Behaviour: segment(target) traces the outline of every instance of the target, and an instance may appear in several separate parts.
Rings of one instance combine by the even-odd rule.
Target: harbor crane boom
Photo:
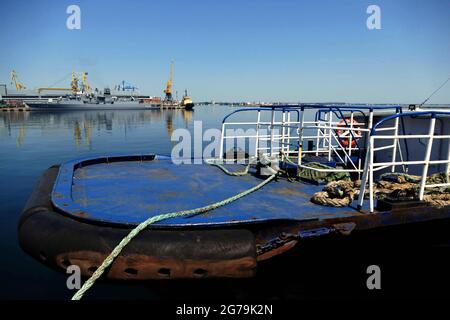
[[[79,78],[79,74],[78,76],[77,72],[72,72],[72,75],[70,84],[71,88],[51,87],[41,87],[37,89],[38,94],[40,95],[42,91],[65,91],[72,92],[72,94],[77,94],[80,90],[84,93],[89,93],[93,90],[92,89],[90,85],[87,81],[87,77],[88,73],[86,72],[82,72],[81,75],[81,81]]]
[[[20,82],[17,79],[17,74],[15,70],[12,70],[11,73],[11,84],[14,84],[16,89],[16,90],[20,91],[21,90],[26,89],[25,85],[24,85]]]

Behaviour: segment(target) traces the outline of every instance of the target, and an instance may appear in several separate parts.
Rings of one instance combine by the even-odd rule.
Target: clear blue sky
[[[306,1],[261,0],[187,1],[91,0],[87,1],[65,0],[1,0],[0,17],[0,83],[9,83],[9,71],[15,68],[21,80],[30,88],[53,84],[73,70],[88,71],[92,83],[100,88],[107,85],[112,87],[123,79],[137,85],[143,93],[162,96],[171,58],[176,60],[174,87],[181,93],[186,87],[195,100],[330,101],[415,103],[420,102],[450,76],[450,0],[383,0],[361,1],[354,0]],[[81,30],[67,30],[66,25],[66,7],[75,3],[81,7]],[[381,7],[382,30],[366,29],[367,8],[371,3]],[[450,103],[450,84],[429,101],[436,103]]]

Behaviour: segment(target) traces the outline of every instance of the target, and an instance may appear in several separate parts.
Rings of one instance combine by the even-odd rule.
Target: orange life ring
[[[363,133],[359,130],[355,130],[359,128],[354,126],[354,125],[359,123],[357,123],[354,119],[351,123],[350,119],[342,119],[337,126],[345,128],[346,129],[339,129],[337,130],[337,134],[342,145],[347,148],[350,144],[350,137],[352,138],[351,146],[353,147],[357,145],[357,141],[362,134]],[[350,126],[352,122],[353,122],[353,137],[351,137],[350,128]]]

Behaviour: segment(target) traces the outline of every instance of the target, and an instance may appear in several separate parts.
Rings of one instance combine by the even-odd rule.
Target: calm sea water
[[[170,155],[174,143],[170,138],[173,131],[178,128],[185,128],[193,132],[194,121],[201,120],[203,129],[214,128],[221,129],[222,119],[237,108],[222,106],[201,106],[192,111],[175,110],[159,111],[154,110],[140,111],[77,111],[10,113],[0,113],[0,255],[0,274],[2,278],[0,289],[0,298],[15,299],[68,299],[75,293],[66,288],[66,274],[48,268],[30,257],[19,248],[17,229],[20,214],[39,177],[48,167],[76,158],[108,154],[151,153]],[[255,296],[255,292],[261,292],[254,280],[210,280],[194,283],[190,281],[135,283],[117,282],[113,283],[97,282],[88,297],[98,299],[107,298],[128,299],[141,298],[145,299],[211,297],[210,293],[227,298]],[[274,293],[270,290],[263,293],[263,297],[271,297]]]
[[[108,154],[147,153],[170,154],[173,144],[170,139],[173,129],[186,128],[192,132],[194,120],[201,120],[203,128],[220,128],[223,117],[237,108],[221,106],[196,107],[195,111],[74,111],[54,112],[0,113],[0,277],[0,299],[68,299],[75,293],[66,288],[66,274],[48,268],[25,254],[18,245],[17,227],[20,214],[36,182],[43,171],[49,167],[75,158]],[[276,268],[262,268],[257,277],[252,279],[189,281],[152,281],[144,283],[97,282],[86,298],[95,299],[113,298],[120,299],[169,299],[242,298],[258,298],[271,299],[314,297],[360,297],[368,292],[365,286],[365,267],[376,259],[371,255],[339,269],[340,262],[363,255],[359,248],[347,258],[340,257],[330,258],[331,250],[326,253],[318,251],[322,261],[316,263],[317,256],[308,258],[303,254],[290,260],[278,260]],[[402,272],[412,266],[399,265],[395,267]]]
[[[195,111],[176,110],[172,111],[74,111],[52,112],[0,113],[0,250],[1,254],[0,273],[3,277],[0,289],[0,298],[39,298],[66,299],[73,293],[66,289],[64,274],[49,269],[27,256],[19,247],[17,239],[17,225],[20,213],[37,180],[44,170],[50,166],[80,157],[106,154],[149,153],[165,154],[169,155],[173,144],[170,140],[171,133],[177,128],[185,128],[192,130],[194,120],[201,120],[205,128],[220,127],[221,120],[232,108],[215,106],[212,107],[197,107]],[[150,297],[156,294],[146,286],[111,285],[100,283],[96,289],[95,297]]]

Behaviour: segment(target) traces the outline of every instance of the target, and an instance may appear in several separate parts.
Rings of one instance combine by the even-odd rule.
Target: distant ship
[[[124,101],[98,102],[90,102],[86,100],[65,98],[60,98],[56,99],[50,98],[44,101],[40,100],[28,101],[24,103],[31,109],[34,110],[65,110],[69,109],[74,110],[99,109],[108,109],[112,110],[117,109],[134,109],[138,110],[147,109],[152,109],[152,107],[144,104],[140,104],[139,102],[130,100],[131,101]]]
[[[192,110],[194,108],[194,104],[189,96],[188,97],[187,90],[185,90],[185,94],[182,99],[180,104],[182,108],[186,109],[187,110]]]
[[[184,96],[182,102],[174,100],[170,101],[163,100],[159,97],[147,97],[143,98],[127,97],[120,97],[112,96],[107,88],[104,93],[96,94],[72,95],[63,96],[56,98],[50,98],[30,99],[23,102],[32,110],[67,110],[65,109],[76,110],[98,109],[107,110],[148,110],[171,109],[181,109],[192,110],[194,105],[192,101],[188,96]]]
[[[110,89],[105,88],[103,92],[99,91],[93,93],[78,95],[68,95],[55,98],[50,98],[30,100],[25,102],[28,107],[32,109],[50,109],[54,110],[59,109],[83,109],[81,110],[90,109],[135,109],[139,110],[146,109],[152,109],[156,107],[153,105],[143,103],[143,99],[138,99],[134,97],[122,97],[112,96]]]

